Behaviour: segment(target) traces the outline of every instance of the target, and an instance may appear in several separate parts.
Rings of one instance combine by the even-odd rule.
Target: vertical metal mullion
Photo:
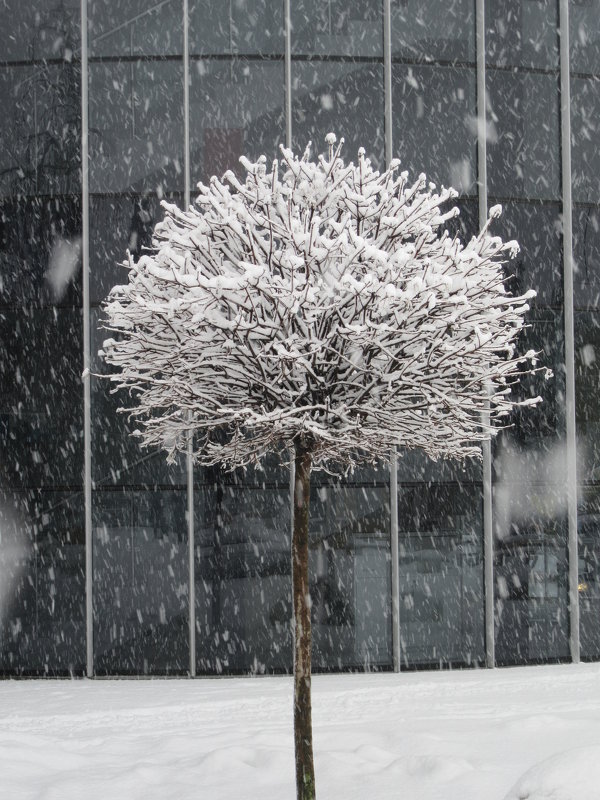
[[[196,623],[195,600],[195,541],[194,518],[194,475],[193,452],[193,433],[189,431],[186,456],[187,492],[188,567],[189,627],[189,677],[196,677]],[[189,0],[183,0],[183,87],[184,133],[184,209],[188,210],[190,203],[190,195],[191,175],[189,121],[190,115],[189,90],[190,84],[189,35]]]
[[[482,443],[483,498],[484,603],[485,631],[485,650],[486,666],[491,669],[495,664],[494,595],[492,500],[492,462],[491,441]],[[479,225],[480,229],[487,222],[487,172],[486,117],[485,0],[476,0],[475,12],[476,28],[476,73],[477,95],[477,142]],[[483,418],[484,425],[489,425],[489,413],[484,413]]]
[[[390,466],[390,537],[391,559],[391,586],[392,634],[392,660],[394,672],[399,672],[401,663],[399,596],[399,567],[398,510],[397,463],[397,454],[395,446],[391,451]],[[385,156],[386,166],[390,165],[393,155],[392,124],[392,83],[391,44],[391,0],[383,0],[382,6],[383,18],[383,55],[384,77],[384,119],[385,141]]]
[[[90,318],[89,253],[89,204],[88,85],[88,33],[87,0],[81,0],[81,124],[82,238],[83,320],[83,369],[84,411],[84,482],[85,546],[86,624],[86,675],[92,678],[94,669],[93,664],[93,597],[92,508],[91,443],[91,341]]]
[[[284,64],[285,96],[285,128],[286,148],[292,148],[292,88],[291,65],[291,19],[290,0],[284,0],[285,49]]]
[[[572,661],[578,664],[580,657],[578,571],[576,441],[574,315],[572,221],[570,95],[569,26],[568,0],[560,0],[559,10],[560,42],[560,95],[563,223],[564,319],[566,384],[567,492],[569,580],[570,649]]]

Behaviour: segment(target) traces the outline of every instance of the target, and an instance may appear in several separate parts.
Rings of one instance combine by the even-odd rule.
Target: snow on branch
[[[243,183],[231,171],[200,186],[195,204],[187,212],[163,202],[165,217],[154,229],[154,250],[136,263],[129,259],[129,283],[113,288],[106,305],[107,328],[116,334],[102,346],[106,361],[118,369],[110,379],[133,392],[136,401],[127,411],[139,421],[142,442],[174,452],[185,449],[189,431],[194,433],[194,454],[201,463],[236,466],[260,459],[268,450],[291,446],[300,439],[309,444],[316,465],[327,460],[347,463],[359,455],[386,458],[391,445],[421,448],[433,457],[479,455],[479,445],[515,405],[509,390],[535,364],[535,352],[518,355],[515,345],[533,290],[515,298],[505,289],[503,266],[517,248],[484,230],[466,244],[443,227],[459,210],[447,206],[456,196],[454,189],[436,189],[421,175],[413,182],[395,161],[382,173],[375,171],[361,148],[356,163],[344,164],[332,134],[328,137],[328,156],[311,162],[309,147],[301,159],[282,146],[281,157],[268,168],[264,155],[255,163],[240,159],[247,174]],[[490,426],[481,423],[490,402]],[[494,206],[489,221],[501,212]]]

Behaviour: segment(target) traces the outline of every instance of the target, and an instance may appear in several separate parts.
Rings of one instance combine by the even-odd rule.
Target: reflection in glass
[[[93,502],[94,576],[94,674],[163,674],[186,673],[189,663],[187,554],[186,493],[183,487],[175,490],[157,489],[150,491],[95,491]]]
[[[487,96],[487,141],[488,189],[490,196],[501,198],[516,197],[523,198],[560,199],[559,111],[558,76],[533,73],[517,73],[501,70],[489,69],[486,74]]]
[[[470,68],[393,65],[393,131],[394,155],[401,159],[402,165],[415,179],[422,170],[428,179],[440,185],[452,186],[462,194],[476,194],[476,155],[477,133],[475,94],[475,70]]]
[[[204,471],[205,484],[195,487],[197,531],[196,595],[197,651],[199,672],[289,672],[292,662],[292,616],[290,562],[290,497],[288,469],[277,467],[274,459],[265,473],[250,470],[228,475],[213,469]],[[314,670],[347,669],[371,670],[391,666],[390,558],[388,489],[371,483],[363,485],[327,480],[315,472],[311,497],[310,534],[310,579],[313,631],[313,666]]]
[[[474,3],[469,0],[447,0],[442,4],[437,0],[391,0],[392,22],[392,56],[400,56],[407,60],[468,61],[475,61],[475,24]]]
[[[80,66],[75,57],[78,15],[70,10],[11,6],[11,26],[3,25],[1,37],[9,32],[13,38],[4,51],[2,58],[18,58],[31,63],[0,68],[0,98],[4,112],[0,121],[0,336],[0,608],[0,671],[10,674],[51,675],[82,675],[85,659],[84,511],[82,490],[83,438],[81,267],[81,154]]]
[[[496,522],[494,567],[495,577],[495,647],[496,661],[499,665],[524,663],[565,658],[569,656],[568,566],[566,523],[563,503],[552,500],[552,488],[547,484],[541,486],[531,483],[516,483],[496,490],[495,499],[497,504],[496,517],[501,516],[504,503],[498,493],[506,491],[519,497],[521,514],[514,509],[501,527]],[[564,488],[557,486],[555,492],[555,498],[565,497]]]
[[[484,660],[482,528],[482,502],[480,485],[467,483],[431,483],[421,484],[401,484],[398,494],[399,531],[400,632],[402,664],[408,667],[428,665],[443,666],[478,664]]]
[[[82,675],[85,661],[85,548],[83,494],[76,492],[31,489],[24,491],[0,491],[0,673],[34,675]]]
[[[205,483],[194,487],[196,513],[196,628],[197,664],[199,673],[287,671],[291,668],[292,651],[291,610],[289,476],[286,469],[275,470],[278,479],[274,483],[257,470],[227,474],[217,469],[205,469],[203,476]]]
[[[313,157],[326,151],[325,135],[332,131],[346,140],[342,155],[346,161],[355,161],[358,147],[364,147],[375,168],[383,167],[384,160],[383,91],[383,69],[379,63],[334,63],[317,61],[313,62],[297,62],[292,64],[292,126],[295,151],[302,153],[311,140]]]
[[[373,484],[355,485],[328,481],[318,474],[313,479],[314,490],[311,495],[310,557],[313,634],[313,662],[316,670],[352,668],[367,671],[391,666],[391,585],[389,487]]]
[[[280,156],[278,147],[285,139],[283,68],[282,62],[258,62],[235,59],[231,61],[196,60],[191,65],[192,74],[190,90],[190,137],[192,184],[200,180],[206,181],[213,175],[220,177],[230,168],[242,175],[239,159],[242,154],[254,160],[264,153],[269,162]]]

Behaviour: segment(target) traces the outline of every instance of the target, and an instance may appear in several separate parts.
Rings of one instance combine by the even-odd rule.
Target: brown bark
[[[294,623],[294,732],[297,800],[315,800],[315,784],[312,739],[311,688],[311,651],[312,645],[311,622],[311,606],[308,571],[309,549],[308,545],[309,527],[310,472],[312,460],[310,450],[300,442],[296,445],[295,458],[294,519],[292,542],[292,568]]]

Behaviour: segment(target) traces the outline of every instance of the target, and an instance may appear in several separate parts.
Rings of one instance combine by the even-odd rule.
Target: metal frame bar
[[[285,41],[284,77],[285,83],[285,128],[286,148],[292,148],[292,88],[291,65],[291,15],[290,0],[284,0],[284,19]]]
[[[195,539],[194,516],[194,474],[193,451],[193,435],[191,430],[188,434],[186,458],[186,465],[187,483],[186,487],[187,499],[188,566],[189,657],[189,677],[196,677],[196,629],[195,574]],[[189,34],[189,0],[183,0],[183,101],[184,123],[184,209],[190,206],[191,184],[190,134],[189,128],[190,112],[189,92],[190,82]]]
[[[81,111],[82,115],[81,150],[82,180],[82,222],[83,342],[84,458],[85,571],[86,596],[85,607],[86,641],[86,675],[91,678],[94,672],[93,659],[93,550],[92,527],[92,485],[91,462],[91,341],[90,318],[89,253],[89,198],[88,87],[88,35],[87,0],[81,0]]]
[[[400,671],[401,663],[399,590],[399,543],[398,520],[397,454],[395,446],[391,451],[390,464],[390,537],[391,559],[391,586],[392,634],[392,659],[394,672]],[[383,22],[384,102],[385,154],[386,165],[390,164],[393,156],[392,115],[391,8],[391,0],[382,0]]]
[[[573,244],[571,174],[570,67],[569,50],[569,0],[560,0],[559,10],[560,44],[560,97],[562,176],[564,317],[566,388],[567,502],[568,531],[569,587],[570,647],[572,661],[577,664],[580,660],[578,569],[577,499],[575,388],[574,303],[573,276]]]
[[[486,665],[489,669],[495,666],[494,594],[493,545],[492,470],[491,441],[482,443],[483,496],[484,619],[485,635],[485,653]],[[476,49],[477,120],[477,176],[479,211],[479,226],[481,227],[487,222],[487,157],[486,134],[486,73],[485,0],[475,0]],[[489,425],[489,414],[485,413],[483,423]]]

